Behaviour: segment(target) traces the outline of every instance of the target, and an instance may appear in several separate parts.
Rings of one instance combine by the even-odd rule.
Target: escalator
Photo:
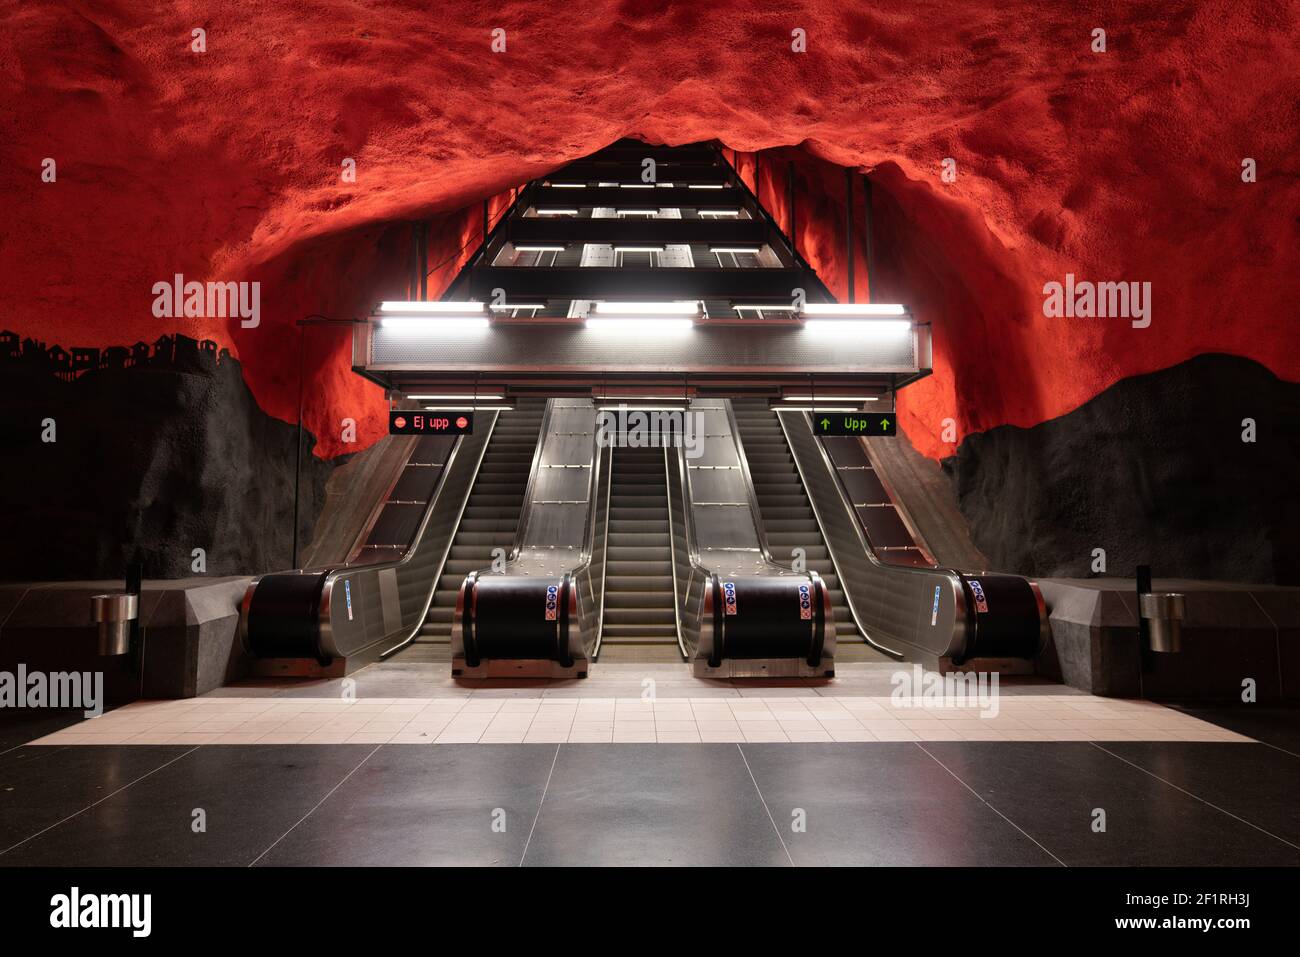
[[[418,636],[399,656],[402,661],[447,661],[450,656],[449,650],[457,593],[467,573],[492,564],[494,549],[508,555],[514,541],[531,465],[537,447],[545,404],[545,399],[521,399],[514,410],[500,413],[496,427],[486,450],[431,603]]]
[[[623,448],[613,450],[600,662],[623,661],[653,662],[681,661],[682,654],[678,638],[673,585],[673,558],[664,449],[660,448]]]
[[[357,502],[373,514],[350,562],[262,575],[250,582],[241,605],[240,635],[247,653],[266,664],[260,674],[310,674],[313,661],[322,668],[352,668],[395,653],[446,659],[444,646],[463,569],[490,563],[494,546],[510,547],[532,456],[536,448],[545,400],[521,399],[514,411],[486,411],[476,418],[475,431],[469,435],[422,437],[415,442],[397,480],[376,505]],[[408,651],[422,637],[422,646]]]
[[[807,568],[817,572],[825,582],[831,600],[837,640],[837,658],[843,661],[888,661],[893,659],[867,644],[859,630],[838,579],[837,573],[778,419],[765,400],[733,399],[731,403],[743,442],[757,501],[769,544],[777,561],[791,563],[793,549],[803,549]]]

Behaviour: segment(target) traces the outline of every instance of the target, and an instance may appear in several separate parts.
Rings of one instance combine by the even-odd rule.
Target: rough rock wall
[[[1300,585],[1300,385],[1281,381],[1257,363],[1226,355],[1202,355],[1167,370],[1124,379],[1071,413],[1027,429],[1007,425],[967,437],[944,465],[955,481],[960,507],[970,521],[973,540],[998,568],[1047,577],[1131,576],[1137,564],[1150,564],[1157,576]],[[1094,568],[1094,549],[1104,549],[1105,569]]]
[[[24,361],[0,363],[0,406],[6,411],[0,435],[8,454],[0,475],[0,581],[121,579],[129,561],[142,560],[146,578],[182,578],[196,573],[194,549],[202,549],[207,575],[250,574],[291,567],[297,428],[265,414],[254,401],[236,361],[202,355],[126,368],[90,370],[69,381]],[[314,437],[304,431],[301,463],[299,543],[308,542],[330,472],[347,457],[326,461],[312,455]]]

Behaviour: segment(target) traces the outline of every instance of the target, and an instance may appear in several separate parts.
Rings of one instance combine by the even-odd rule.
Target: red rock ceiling
[[[1300,379],[1297,295],[1300,291],[1300,7],[1298,3],[843,3],[330,3],[13,3],[0,3],[0,161],[5,211],[0,227],[0,326],[66,346],[129,343],[176,329],[232,346],[263,409],[286,420],[296,419],[298,348],[294,321],[306,314],[359,315],[372,299],[404,291],[405,219],[434,218],[433,264],[475,241],[477,202],[627,135],[672,144],[715,138],[744,153],[797,145],[806,153],[800,247],[835,290],[843,287],[834,213],[839,164],[870,172],[876,186],[877,298],[904,299],[936,327],[935,375],[903,393],[900,419],[913,442],[930,456],[951,453],[939,431],[953,417],[961,435],[1003,423],[1029,425],[1071,410],[1118,379],[1214,350],[1256,358],[1285,379]],[[326,454],[358,450],[384,430],[379,391],[349,373],[347,339],[335,330],[309,331],[307,421]],[[254,331],[215,321],[154,319],[151,287],[181,271],[188,279],[261,280],[264,323]],[[1041,286],[1069,272],[1082,279],[1151,281],[1153,325],[1133,330],[1125,320],[1044,319]],[[345,447],[336,439],[341,417],[359,420],[360,443]],[[1090,52],[1092,28],[1107,30],[1108,53]],[[1241,182],[1242,158],[1258,161],[1258,183]],[[807,31],[807,53],[790,52],[791,29]],[[357,159],[356,183],[339,182],[344,157]],[[40,182],[43,158],[57,160],[57,183]],[[506,29],[507,52],[489,52],[494,27]],[[940,181],[942,158],[957,160],[957,182]],[[207,30],[207,52],[190,52],[192,29]]]

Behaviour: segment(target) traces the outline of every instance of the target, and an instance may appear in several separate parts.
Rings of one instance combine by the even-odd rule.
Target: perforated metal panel
[[[914,373],[918,371],[914,334],[910,331],[897,337],[868,339],[850,334],[826,335],[795,326],[699,326],[680,333],[600,331],[574,326],[498,325],[486,330],[454,330],[431,333],[394,332],[381,326],[372,326],[368,368],[372,371],[498,372],[563,373],[653,373],[698,376],[710,374],[827,374]]]

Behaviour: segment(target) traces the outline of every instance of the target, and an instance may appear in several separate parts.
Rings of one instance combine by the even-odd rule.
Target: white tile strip
[[[1151,702],[1100,698],[1083,694],[1003,695],[988,712],[975,707],[935,707],[922,698],[819,696],[811,688],[775,697],[546,697],[539,688],[531,697],[470,695],[464,697],[324,699],[320,698],[208,696],[187,700],[137,702],[34,741],[38,745],[102,744],[347,744],[818,742],[929,741],[1161,741],[1248,742],[1252,739]]]

